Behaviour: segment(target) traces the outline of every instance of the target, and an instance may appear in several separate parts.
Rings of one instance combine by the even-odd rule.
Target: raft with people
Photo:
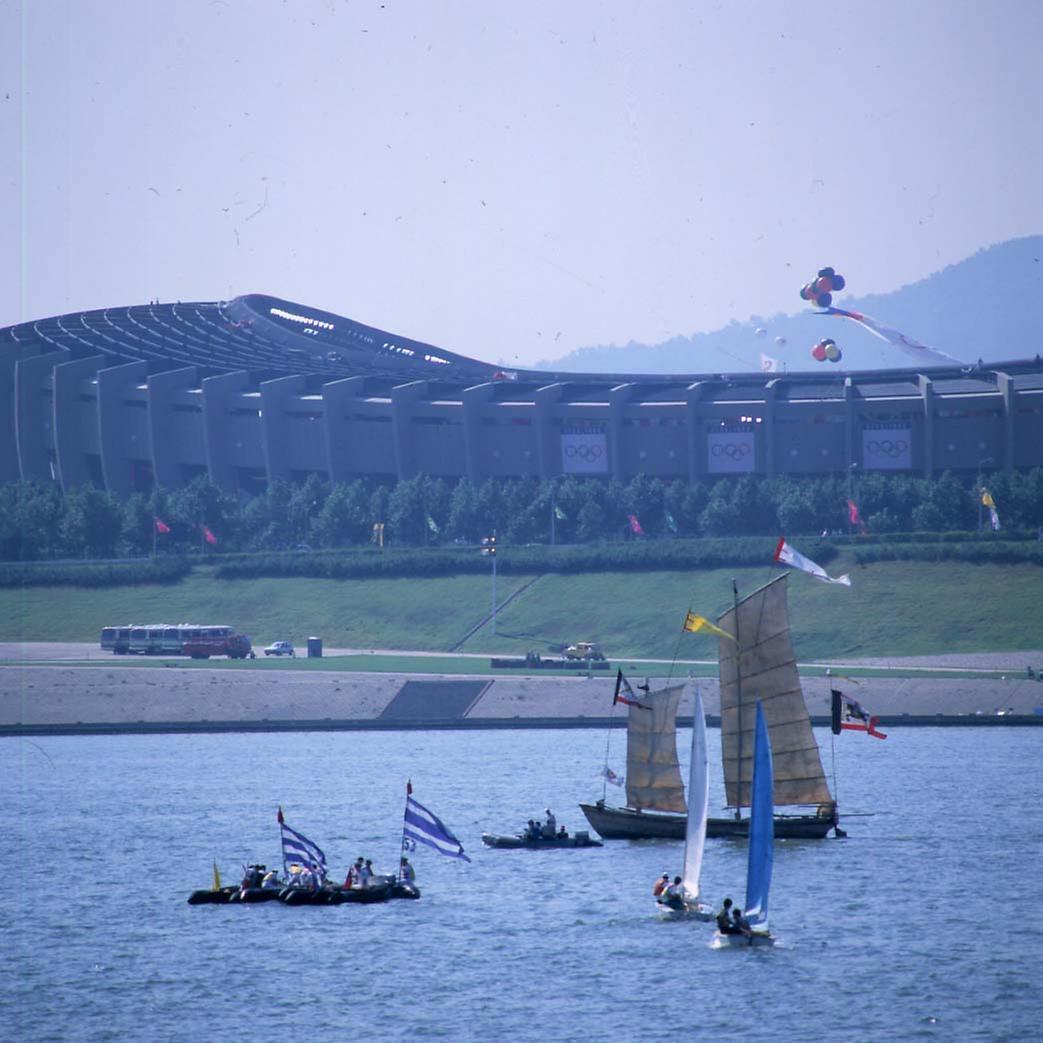
[[[482,841],[486,846],[496,848],[522,848],[537,849],[599,847],[603,846],[601,840],[591,839],[587,831],[578,831],[570,836],[564,826],[558,827],[555,817],[548,807],[545,812],[547,817],[545,823],[530,819],[522,832],[511,835],[503,835],[482,833]]]

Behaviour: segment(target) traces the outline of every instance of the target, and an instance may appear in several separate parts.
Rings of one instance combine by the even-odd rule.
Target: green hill
[[[280,638],[301,644],[310,634],[321,635],[328,647],[450,650],[490,612],[490,582],[487,576],[348,580],[288,579],[219,580],[207,569],[198,568],[175,584],[107,588],[37,587],[0,589],[0,641],[96,641],[103,624],[164,622],[227,623],[248,632],[258,646]],[[852,571],[851,589],[823,584],[801,574],[793,574],[789,586],[794,645],[800,659],[870,656],[940,655],[957,652],[1033,650],[1043,647],[1043,569],[1035,565],[958,565],[954,563],[884,562],[860,567],[844,554],[829,565],[831,574]],[[687,608],[712,618],[730,604],[732,576],[745,594],[777,572],[770,567],[680,572],[545,574],[499,612],[495,638],[486,625],[458,648],[467,652],[553,651],[567,641],[598,640],[609,657],[712,658],[717,654],[714,638],[679,632]],[[501,603],[534,577],[501,574],[496,590]]]

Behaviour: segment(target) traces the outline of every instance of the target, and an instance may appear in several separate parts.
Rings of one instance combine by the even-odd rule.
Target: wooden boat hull
[[[580,804],[580,808],[593,829],[605,839],[684,839],[687,815],[610,807],[597,804]],[[775,838],[780,839],[823,839],[834,826],[833,817],[813,815],[776,815],[774,819]],[[747,838],[749,829],[749,819],[709,818],[707,822],[707,836],[713,838],[732,837]]]
[[[529,838],[519,835],[497,835],[482,833],[482,841],[486,846],[497,848],[544,850],[564,848],[574,848],[603,847],[601,841],[592,839],[584,833],[569,836],[565,838]]]

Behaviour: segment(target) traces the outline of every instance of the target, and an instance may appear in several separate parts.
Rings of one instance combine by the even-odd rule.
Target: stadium
[[[638,474],[692,482],[739,474],[820,476],[879,470],[920,475],[1043,466],[1043,369],[1038,358],[986,366],[828,373],[722,373],[663,376],[509,370],[286,300],[251,293],[229,301],[140,305],[102,309],[26,322],[0,331],[0,480],[49,479],[68,489],[87,482],[118,494],[181,487],[203,473],[225,490],[253,495],[274,479],[300,481],[313,474],[338,482],[362,478],[391,482],[422,473],[451,480],[579,475],[627,480]]]

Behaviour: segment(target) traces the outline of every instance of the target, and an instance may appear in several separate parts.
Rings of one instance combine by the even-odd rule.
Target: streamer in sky
[[[929,359],[942,363],[963,364],[960,360],[943,352],[933,349],[911,339],[899,331],[886,326],[874,319],[859,312],[832,307],[828,307],[817,314],[835,316],[848,318],[857,323],[881,339],[886,341],[914,358],[921,359]]]

